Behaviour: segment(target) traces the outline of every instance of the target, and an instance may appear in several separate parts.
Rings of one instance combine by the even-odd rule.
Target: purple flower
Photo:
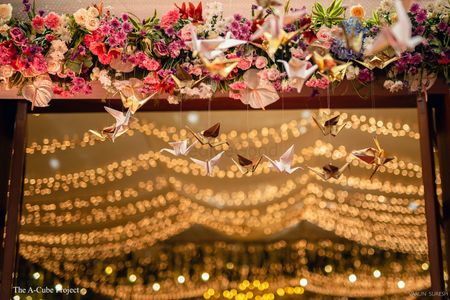
[[[409,61],[409,64],[415,65],[419,65],[422,61],[422,55],[420,53],[416,53],[410,57],[408,63]]]
[[[234,21],[230,24],[230,25],[232,29],[238,30],[236,29],[238,29],[240,24],[238,23],[240,22]]]
[[[438,30],[442,32],[443,32],[447,30],[447,26],[449,26],[444,22],[440,22],[437,27]]]
[[[128,21],[129,17],[128,14],[124,14],[126,13],[122,14],[121,18],[122,18],[123,21]]]
[[[166,44],[162,41],[160,41],[155,43],[154,42],[153,48],[157,55],[161,56],[165,56],[169,54]]]
[[[167,35],[172,37],[175,33],[174,29],[172,28],[174,27],[170,27],[166,29],[165,28],[165,32]]]
[[[417,14],[415,18],[417,22],[417,23],[421,24],[425,21],[427,20],[427,11],[425,9],[421,9]]]
[[[31,9],[31,3],[30,5],[29,0],[23,0],[22,2],[24,6],[24,7],[23,11],[27,13],[29,13]]]
[[[233,18],[235,19],[233,20],[240,22],[242,20],[242,16],[239,14],[234,14]]]
[[[423,35],[424,31],[425,31],[425,27],[421,25],[417,27],[416,26],[415,33],[417,35]]]
[[[114,29],[116,29],[120,27],[120,21],[117,19],[115,18],[111,20],[110,23],[111,27]]]
[[[15,44],[22,46],[23,46],[27,43],[27,39],[23,30],[18,27],[12,27],[14,28],[10,29],[10,34],[11,38]]]
[[[406,69],[407,65],[406,60],[402,59],[398,60],[395,64],[395,68],[396,67],[398,73],[403,73]]]
[[[100,31],[102,35],[109,35],[111,31],[111,27],[107,24],[105,24],[99,27],[99,31]]]
[[[38,12],[39,16],[43,17],[45,13],[46,12],[42,9],[41,8]]]
[[[421,7],[420,6],[418,3],[413,3],[410,8],[410,11],[415,14],[418,12]]]
[[[126,32],[128,33],[132,31],[133,29],[132,25],[130,24],[132,23],[130,23],[126,21],[126,23],[125,21],[122,25],[122,29]]]
[[[369,69],[365,68],[361,70],[360,71],[358,75],[358,80],[362,82],[363,83],[369,82],[373,80],[374,79],[373,74]]]

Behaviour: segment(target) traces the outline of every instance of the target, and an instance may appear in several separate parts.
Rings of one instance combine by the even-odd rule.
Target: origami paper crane
[[[328,180],[332,178],[337,179],[339,179],[342,174],[346,168],[351,164],[349,163],[344,164],[341,168],[335,166],[330,163],[320,168],[314,168],[308,167],[311,171],[315,173],[324,180]]]
[[[383,69],[391,63],[399,59],[400,58],[396,56],[392,57],[387,56],[387,55],[380,54],[375,56],[374,56],[369,59],[365,59],[363,62],[359,61],[355,61],[362,65],[371,70],[376,69],[374,68]]]
[[[154,93],[146,97],[142,97],[142,93],[139,91],[144,85],[142,81],[136,78],[132,78],[125,81],[120,82],[118,85],[119,94],[120,94],[123,106],[131,111],[132,114],[135,114],[139,108],[140,108],[158,93]]]
[[[212,177],[213,173],[214,165],[215,167],[222,156],[224,152],[223,150],[222,152],[221,152],[209,160],[205,161],[200,160],[193,158],[191,158],[192,161],[200,166],[207,171],[207,175]]]
[[[201,61],[202,59],[203,64],[211,74],[218,75],[224,78],[226,78],[236,66],[237,66],[240,59],[229,59],[222,57],[218,57],[211,61],[201,55],[200,54]]]
[[[268,16],[264,21],[264,22],[250,38],[251,41],[254,41],[263,37],[265,39],[262,44],[252,43],[254,45],[264,50],[269,56],[274,61],[274,56],[279,47],[287,43],[298,34],[302,31],[303,27],[295,31],[287,33],[283,28],[285,26],[300,18],[306,14],[306,10],[297,10],[292,12],[286,13],[282,13],[278,14],[274,13]]]
[[[176,156],[185,155],[187,155],[195,144],[198,142],[196,141],[194,141],[189,147],[188,145],[189,141],[190,140],[186,139],[185,140],[173,142],[169,142],[169,146],[170,144],[173,148],[174,149],[164,148],[159,151],[161,152],[166,151]]]
[[[294,155],[294,145],[292,145],[280,158],[279,160],[273,160],[267,156],[265,155],[264,155],[269,161],[271,165],[271,167],[275,168],[278,172],[284,172],[290,174],[291,174],[299,169],[303,169],[301,167],[297,167],[293,168],[291,166],[293,161]]]
[[[212,60],[217,57],[222,55],[224,51],[230,48],[239,46],[247,43],[247,41],[235,39],[231,38],[231,32],[227,32],[225,38],[206,39],[200,40],[197,35],[194,29],[192,29],[191,32],[192,41],[188,43],[193,52],[194,57],[199,54],[209,60]]]
[[[260,108],[263,109],[267,106],[275,102],[280,98],[275,88],[272,83],[266,80],[261,79],[258,75],[258,70],[254,69],[250,69],[243,74],[243,79],[246,84],[246,88],[240,92],[241,96],[241,100],[244,104],[251,105],[249,106],[256,109]]]
[[[346,122],[339,124],[340,117],[340,113],[332,117],[328,114],[323,113],[318,116],[319,117],[313,116],[313,119],[316,124],[320,129],[325,137],[327,135],[337,136],[340,132],[347,124]]]
[[[401,1],[399,0],[394,0],[394,3],[397,15],[397,22],[390,27],[384,27],[376,37],[372,45],[367,48],[365,55],[368,56],[375,54],[385,49],[390,45],[399,57],[403,51],[412,50],[424,40],[421,36],[416,36],[412,37],[412,25],[408,15]]]
[[[253,161],[238,154],[237,157],[238,157],[238,161],[237,162],[232,158],[233,163],[238,167],[239,171],[243,174],[251,173],[255,172],[261,161],[263,157],[261,155],[258,160]]]
[[[105,138],[110,138],[114,142],[116,138],[125,133],[129,129],[128,124],[132,118],[131,113],[132,115],[130,108],[125,114],[120,111],[108,107],[104,107],[107,112],[114,117],[116,121],[113,125],[103,128],[100,132],[95,130],[88,130],[93,134],[98,137],[102,140],[105,140]]]
[[[307,67],[311,64],[306,60],[302,60],[295,58],[291,58],[289,62],[282,60],[277,61],[282,63],[291,82],[290,83],[291,86],[297,89],[297,92],[300,93],[305,82],[318,68],[317,64],[309,68]]]
[[[53,96],[53,85],[51,81],[46,79],[37,79],[31,83],[24,86],[22,90],[22,94],[25,99],[31,102],[32,106],[32,111],[36,105],[36,107],[47,107]]]
[[[332,82],[337,81],[341,81],[344,79],[347,69],[353,62],[349,62],[341,64],[337,64],[333,57],[328,53],[323,56],[317,52],[313,52],[313,57],[314,61],[317,65],[322,75],[326,77]]]
[[[228,145],[228,141],[216,141],[217,136],[218,137],[220,130],[220,123],[216,123],[211,127],[205,130],[198,133],[194,132],[190,127],[186,126],[186,127],[197,140],[198,141],[203,145],[207,145],[212,148],[225,144]]]
[[[387,163],[394,160],[396,157],[388,157],[384,149],[382,149],[377,139],[374,137],[374,143],[375,141],[376,148],[371,147],[355,151],[352,152],[352,155],[362,161],[370,165],[373,165],[374,169],[370,177],[371,180],[379,167],[383,166]]]

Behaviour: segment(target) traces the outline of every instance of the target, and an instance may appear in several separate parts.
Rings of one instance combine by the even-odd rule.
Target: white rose
[[[97,18],[99,16],[99,12],[97,8],[95,7],[89,7],[87,13],[88,17],[93,18]]]
[[[84,27],[86,22],[87,16],[87,10],[83,8],[82,8],[78,10],[74,13],[74,18],[76,23],[80,26]]]
[[[90,31],[94,31],[99,28],[100,22],[97,18],[88,18],[85,24],[86,29],[88,29]]]
[[[48,73],[54,75],[61,71],[62,69],[62,65],[60,61],[53,59],[48,59],[47,61],[48,69]]]
[[[54,51],[59,52],[64,54],[65,53],[69,50],[68,49],[65,42],[61,40],[53,40],[51,43],[51,47]]]
[[[5,66],[0,67],[0,76],[5,78],[9,78],[13,76],[14,72],[15,72],[12,66],[8,65],[3,65]]]
[[[8,25],[4,24],[0,26],[0,34],[3,35],[7,35],[8,31],[10,27]]]
[[[0,24],[8,22],[11,18],[12,16],[12,12],[13,8],[11,4],[0,4]]]

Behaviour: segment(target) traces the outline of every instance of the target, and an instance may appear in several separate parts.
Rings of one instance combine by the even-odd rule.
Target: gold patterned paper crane
[[[364,149],[353,151],[352,154],[353,156],[369,165],[373,165],[374,169],[369,179],[371,179],[379,168],[389,162],[394,160],[396,158],[393,156],[388,156],[384,149],[381,146],[376,137],[374,141],[376,148],[369,147]]]
[[[310,170],[326,181],[332,178],[337,179],[341,178],[340,177],[347,167],[349,167],[350,163],[346,163],[341,167],[334,166],[334,165],[330,163],[320,168],[316,168],[308,167],[309,171]]]
[[[200,55],[201,61],[202,59],[203,64],[206,68],[211,74],[218,75],[224,78],[226,78],[238,64],[238,63],[240,59],[228,59],[224,57],[218,57],[211,61],[204,57]]]
[[[232,158],[233,163],[235,164],[241,173],[245,175],[246,174],[255,172],[259,165],[263,157],[261,156],[256,160],[251,160],[238,154],[237,153],[238,160],[239,161],[237,161]]]
[[[334,116],[330,116],[332,115],[325,113],[321,113],[318,117],[314,116],[313,115],[313,119],[316,124],[320,129],[322,132],[324,136],[330,135],[334,136],[334,137],[338,135],[347,124],[347,122],[340,124],[339,123],[341,117],[340,113]]]
[[[203,145],[207,145],[212,148],[214,148],[225,144],[229,145],[227,141],[217,141],[217,138],[219,134],[220,130],[220,123],[216,123],[211,127],[203,131],[197,133],[187,126],[186,127],[191,134]]]

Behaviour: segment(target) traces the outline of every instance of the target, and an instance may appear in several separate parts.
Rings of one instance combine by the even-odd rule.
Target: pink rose
[[[300,48],[291,48],[290,51],[293,57],[300,59],[304,59],[307,56],[305,52]]]
[[[192,37],[192,30],[196,31],[195,30],[195,27],[190,24],[187,24],[181,29],[180,34],[180,38],[185,41],[191,41]]]
[[[255,64],[256,68],[261,69],[262,69],[267,66],[268,62],[267,58],[266,58],[262,56],[258,56],[256,59]]]
[[[166,29],[170,28],[174,24],[178,21],[180,17],[179,13],[177,9],[176,9],[168,11],[165,15],[164,15],[161,17],[160,24],[159,24],[161,28]]]
[[[36,15],[32,21],[32,28],[37,32],[42,32],[45,28],[45,24],[44,20],[41,16],[37,15],[37,17]]]
[[[246,83],[242,81],[238,81],[240,82],[236,82],[229,84],[229,87],[234,90],[239,90],[237,91],[243,90],[247,87]]]
[[[317,33],[318,42],[319,42],[321,46],[327,49],[329,49],[331,46],[333,37],[332,36],[330,29],[326,27],[321,27]]]
[[[268,70],[267,71],[267,79],[271,81],[274,81],[278,79],[280,75],[280,73],[277,69],[273,68],[272,68]]]
[[[193,66],[192,65],[189,69],[188,73],[192,75],[201,76],[203,72],[201,67],[197,65]]]
[[[242,58],[238,63],[237,67],[242,70],[247,70],[251,67],[253,59],[252,57],[244,57],[246,58]]]
[[[56,13],[52,12],[45,17],[44,22],[45,22],[45,26],[53,30],[57,29],[59,27],[60,23],[60,18]]]

